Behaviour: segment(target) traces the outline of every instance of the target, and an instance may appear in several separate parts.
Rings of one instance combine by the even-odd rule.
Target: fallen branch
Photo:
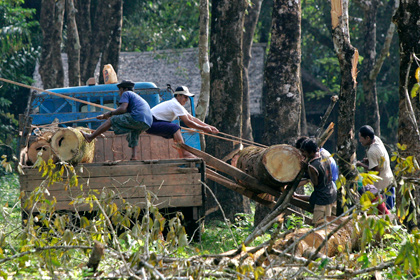
[[[13,260],[17,258],[19,258],[23,256],[37,252],[48,250],[63,250],[82,249],[93,249],[93,247],[89,246],[46,246],[44,247],[36,247],[24,252],[16,254],[12,256],[1,259],[0,260],[0,264],[4,263],[8,261]]]

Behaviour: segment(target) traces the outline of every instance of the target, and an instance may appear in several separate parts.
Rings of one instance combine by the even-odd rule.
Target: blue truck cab
[[[30,116],[33,118],[32,125],[41,125],[50,124],[57,119],[62,127],[70,126],[79,126],[95,129],[100,125],[102,121],[95,118],[97,116],[104,113],[105,109],[75,101],[43,92],[37,93],[32,104],[32,109],[36,112]],[[71,97],[115,109],[120,105],[118,104],[119,98],[117,84],[102,84],[100,85],[95,85],[72,87],[49,89],[48,91]],[[151,108],[162,102],[173,98],[173,94],[170,88],[160,89],[153,83],[149,82],[137,82],[134,87],[134,91],[147,101]],[[197,132],[181,131],[186,144],[200,150],[200,138]],[[195,117],[194,100],[192,96],[189,101],[187,110]],[[83,122],[78,120],[89,119]],[[179,124],[179,120],[173,121]]]

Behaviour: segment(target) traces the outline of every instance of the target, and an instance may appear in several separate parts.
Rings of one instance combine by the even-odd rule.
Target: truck
[[[205,202],[205,190],[202,182],[206,180],[205,164],[201,158],[185,159],[179,158],[173,140],[144,133],[140,135],[138,152],[136,161],[130,161],[131,151],[124,135],[115,135],[111,130],[96,139],[93,159],[92,163],[81,163],[76,170],[84,170],[76,175],[80,184],[84,185],[83,189],[69,188],[67,181],[55,182],[49,187],[47,198],[55,201],[55,211],[90,211],[92,206],[87,203],[77,205],[70,202],[76,197],[93,193],[98,196],[103,190],[109,190],[119,194],[114,200],[117,206],[127,201],[140,206],[146,205],[146,194],[145,189],[155,194],[154,203],[165,213],[182,212],[187,233],[198,227],[198,222],[204,214]],[[83,127],[95,129],[100,125],[100,120],[96,119],[98,115],[104,113],[104,109],[89,104],[96,104],[112,108],[118,108],[118,89],[116,84],[103,84],[50,89],[42,92],[35,92],[30,103],[31,113],[20,117],[20,141],[21,151],[27,151],[35,138],[36,131],[51,124],[57,127]],[[28,202],[29,194],[37,188],[44,180],[38,169],[33,169],[34,162],[21,155],[21,162],[23,166],[23,173],[20,177],[21,198],[23,215],[35,214],[39,209],[31,207]],[[163,89],[158,88],[154,83],[146,82],[136,82],[133,90],[148,102],[151,108],[160,103],[173,98],[173,93],[169,85]],[[198,132],[182,131],[185,144],[200,150],[200,140]],[[190,96],[190,102],[186,105],[191,114],[195,116],[194,98]],[[75,101],[84,100],[87,104]],[[36,151],[44,148],[39,146]]]

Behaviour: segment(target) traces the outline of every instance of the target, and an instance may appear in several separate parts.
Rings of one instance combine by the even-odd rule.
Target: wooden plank
[[[225,177],[221,175],[210,169],[207,169],[207,178],[228,188],[232,190],[264,205],[268,207],[274,207],[275,203],[274,202],[263,199],[253,192]]]
[[[197,184],[201,179],[201,173],[193,173],[191,174],[174,174],[156,175],[134,176],[106,177],[102,177],[86,178],[82,177],[78,178],[79,186],[82,184],[85,186],[89,185],[92,188],[100,188],[108,186],[125,187],[134,187],[143,184],[147,186],[157,186],[162,185],[167,186],[172,185]],[[32,191],[41,184],[45,180],[39,179],[33,179],[29,180],[21,180],[21,190],[26,191]],[[65,190],[65,182],[57,182],[48,188],[50,190]]]
[[[216,158],[206,153],[191,147],[185,144],[181,143],[180,142],[179,146],[186,150],[203,159],[207,165],[213,166],[212,167],[233,177],[240,181],[241,185],[243,185],[255,192],[259,192],[268,193],[275,196],[279,196],[281,192],[263,184],[255,178],[247,174],[239,169]]]
[[[128,157],[125,150],[123,149],[125,148],[124,145],[128,145],[127,142],[121,135],[116,135],[113,140],[113,155],[114,161],[120,160],[122,161],[130,159],[131,153]],[[126,135],[124,135],[124,138],[125,138]]]
[[[66,190],[49,190],[49,195],[44,196],[47,200],[52,200],[54,196],[58,202],[65,201],[71,201],[72,199],[82,195],[86,197],[90,194],[100,197],[100,194],[104,191],[108,192],[113,191],[116,196],[124,198],[137,198],[141,199],[146,197],[146,191],[152,193],[160,198],[160,199],[183,196],[194,196],[201,195],[202,191],[201,184],[196,184],[194,185],[186,185],[166,186],[162,186],[142,187],[144,186],[118,188],[114,187],[98,188],[90,188],[86,187],[82,190],[77,187],[69,188]],[[30,192],[25,192],[25,197],[22,199],[25,200],[30,194]]]
[[[148,160],[152,159],[150,146],[152,142],[151,143],[151,139],[150,135],[145,134],[141,134],[140,137],[140,141],[142,142],[141,157],[142,160]]]
[[[268,201],[260,197],[255,193],[248,189],[219,174],[210,169],[207,169],[207,178],[245,196],[271,208],[275,206],[275,202]],[[292,197],[290,203],[293,205],[311,213],[313,213],[313,208],[308,202]]]
[[[151,149],[152,159],[168,158],[169,156],[169,152],[167,148],[167,139],[166,139],[162,137],[158,137],[153,139],[153,145],[151,145]]]
[[[190,196],[174,197],[162,199],[159,198],[152,202],[160,209],[164,208],[185,207],[197,207],[202,206],[202,199],[201,195],[197,196]],[[65,210],[74,211],[76,207],[78,211],[87,211],[91,210],[90,206],[86,204],[74,205],[69,205],[69,201],[63,201],[56,204],[56,210]],[[143,208],[146,204],[146,200],[141,200],[137,198],[133,199],[129,198],[124,201]],[[117,206],[121,206],[124,202],[120,199],[116,199],[112,201],[115,202]],[[94,210],[97,210],[97,207],[94,207]],[[24,209],[28,211],[30,209]]]
[[[147,164],[140,162],[131,162],[131,165],[123,164],[119,164],[107,166],[102,165],[88,164],[83,164],[84,174],[78,174],[84,177],[90,176],[91,178],[96,177],[101,177],[105,176],[109,177],[118,176],[133,176],[138,174],[142,175],[157,174],[155,175],[164,174],[177,174],[181,173],[185,174],[190,173],[198,173],[199,169],[196,167],[191,168],[187,167],[183,167],[187,162],[184,165],[182,162],[174,163],[169,163],[167,164],[158,162],[155,164]],[[28,168],[24,168],[25,175],[19,176],[22,178],[27,178],[27,180],[36,179],[40,179],[41,174],[38,171],[38,169]]]
[[[168,141],[170,157],[168,157],[172,159],[176,159],[180,158],[177,149],[174,148],[175,143],[172,138]]]
[[[105,158],[104,157],[104,152],[103,154],[104,148],[104,138],[102,137],[97,137],[96,140],[95,145],[94,158],[94,162],[103,162]]]
[[[104,156],[104,161],[114,161],[113,152],[113,141],[114,137],[107,137],[107,135],[104,139],[104,148],[103,152]]]

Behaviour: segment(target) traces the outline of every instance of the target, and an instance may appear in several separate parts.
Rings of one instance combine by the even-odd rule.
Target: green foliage
[[[212,254],[218,254],[232,249],[236,247],[244,241],[248,235],[252,233],[253,229],[253,216],[249,214],[245,214],[238,214],[233,225],[225,224],[227,223],[220,221],[212,221],[206,226],[206,230],[201,234],[201,244],[196,245],[204,248],[204,252]],[[268,239],[268,235],[266,235],[256,239],[250,246],[254,246],[260,244]]]
[[[416,205],[416,201],[413,195],[416,188],[418,188],[418,182],[414,182],[406,179],[405,178],[413,177],[417,178],[420,168],[418,163],[415,157],[411,156],[404,156],[402,155],[406,149],[406,145],[402,145],[397,143],[398,150],[392,153],[391,160],[396,162],[394,170],[398,186],[399,186],[398,191],[402,200],[398,206],[397,212],[400,222],[411,222],[417,225],[418,223],[418,219],[417,215],[420,213],[420,209],[419,205]]]
[[[4,0],[0,6],[0,77],[27,84],[32,84],[32,75],[38,55],[38,50],[37,43],[33,44],[33,39],[40,35],[37,22],[31,20],[35,10],[22,8],[23,0]],[[29,91],[7,83],[2,83],[0,86],[0,144],[3,143],[10,145],[17,135],[17,114],[24,111]]]
[[[101,270],[107,273],[114,271],[116,267],[122,267],[126,261],[134,268],[138,265],[140,270],[141,262],[147,262],[157,267],[164,265],[161,260],[157,259],[157,255],[177,256],[183,252],[188,243],[184,227],[181,224],[182,215],[180,214],[168,220],[161,215],[157,207],[151,204],[151,193],[148,194],[148,206],[143,210],[138,207],[125,202],[118,207],[114,201],[118,194],[111,191],[99,193],[91,192],[74,197],[70,205],[81,206],[87,206],[91,209],[84,214],[80,212],[55,212],[56,198],[49,196],[49,187],[54,183],[61,182],[65,186],[75,191],[84,189],[82,185],[78,185],[76,169],[68,164],[58,165],[40,160],[36,163],[40,173],[45,179],[33,192],[26,194],[26,201],[23,207],[32,215],[23,215],[23,227],[19,228],[22,219],[19,212],[18,203],[19,188],[15,174],[9,182],[1,181],[1,190],[7,192],[8,196],[2,196],[2,205],[6,205],[3,200],[7,200],[6,207],[2,207],[0,222],[4,225],[0,227],[0,275],[7,279],[7,274],[11,277],[65,278],[70,279],[92,276],[94,274],[82,265],[88,262],[94,240],[98,241],[107,247],[107,257],[101,264]],[[162,238],[164,227],[167,231],[166,239]],[[124,254],[124,260],[120,259]]]
[[[199,25],[199,8],[198,10],[199,0],[182,1],[178,0],[162,0],[160,1],[124,1],[124,22],[122,34],[122,51],[150,51],[166,49],[174,49],[198,47]]]

